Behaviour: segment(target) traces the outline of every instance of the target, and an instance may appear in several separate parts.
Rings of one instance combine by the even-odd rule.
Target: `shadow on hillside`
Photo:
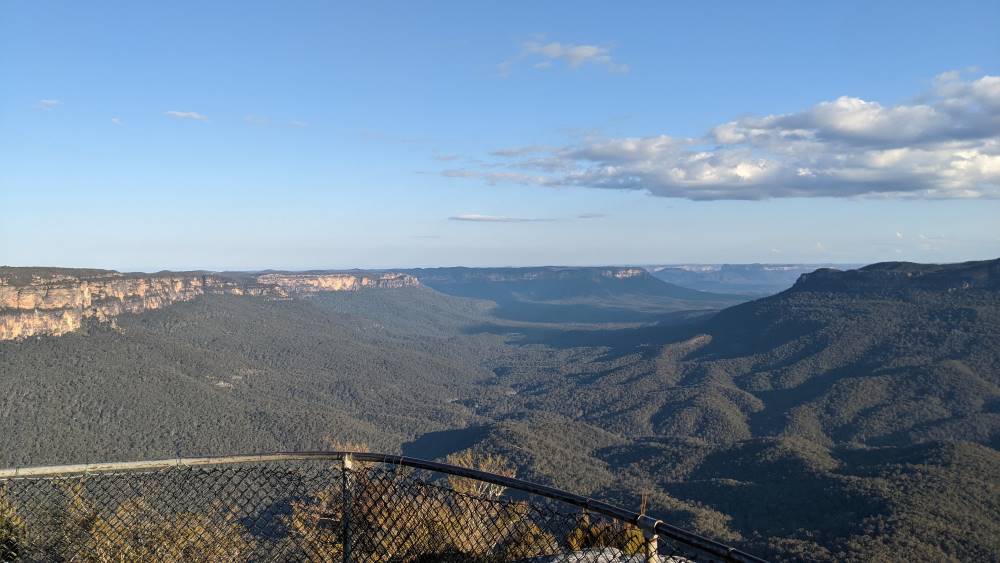
[[[661,346],[690,338],[700,333],[705,320],[715,312],[695,311],[681,311],[658,315],[656,324],[637,327],[624,326],[612,327],[597,325],[591,326],[569,325],[560,327],[551,324],[527,325],[517,325],[494,322],[471,325],[463,329],[464,334],[476,334],[485,333],[506,336],[510,344],[521,345],[540,345],[562,350],[566,349],[590,347],[607,348],[605,359],[612,359],[635,353],[650,356],[657,354]]]
[[[511,300],[497,301],[498,306],[492,313],[499,318],[515,321],[528,322],[563,323],[620,323],[655,322],[663,313],[647,312],[628,308],[581,304],[559,304]]]
[[[488,426],[476,426],[462,429],[439,431],[426,433],[411,442],[404,443],[401,447],[403,455],[418,458],[431,460],[445,457],[449,454],[466,449],[485,438],[488,432]]]

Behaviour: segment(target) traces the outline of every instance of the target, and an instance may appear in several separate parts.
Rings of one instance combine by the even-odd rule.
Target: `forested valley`
[[[644,279],[616,295],[615,286],[576,278],[572,298],[558,298],[557,282],[468,280],[467,272],[415,272],[424,286],[319,294],[287,301],[213,294],[107,323],[92,321],[70,335],[0,342],[0,465],[11,466],[323,448],[340,443],[363,443],[378,451],[438,459],[463,450],[500,454],[516,464],[519,476],[636,508],[646,492],[658,517],[776,560],[992,560],[1000,549],[1000,260],[948,266],[881,264],[850,272],[820,270],[781,294],[739,304],[742,298],[647,286]]]

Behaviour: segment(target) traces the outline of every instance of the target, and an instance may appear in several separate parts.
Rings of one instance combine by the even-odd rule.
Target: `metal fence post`
[[[658,535],[653,531],[644,531],[645,540],[645,559],[646,563],[660,563],[658,552]]]
[[[350,523],[351,501],[351,472],[353,468],[353,463],[350,455],[345,455],[342,459],[342,557],[343,563],[351,563],[351,536]]]

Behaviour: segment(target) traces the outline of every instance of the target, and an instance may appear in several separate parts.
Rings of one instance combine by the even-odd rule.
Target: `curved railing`
[[[645,515],[558,489],[464,467],[396,455],[340,451],[302,452],[20,468],[0,471],[0,560],[77,560],[96,561],[144,559],[179,561],[317,560],[322,561],[475,561],[669,562],[700,561],[761,562],[759,558]]]

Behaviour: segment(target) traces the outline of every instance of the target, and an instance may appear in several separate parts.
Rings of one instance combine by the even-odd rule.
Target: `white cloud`
[[[170,117],[178,119],[194,120],[199,121],[207,121],[208,117],[202,114],[196,112],[182,111],[168,111],[164,114]]]
[[[44,110],[50,110],[61,104],[60,100],[48,99],[42,99],[36,104],[36,108]]]
[[[122,120],[118,117],[112,117],[110,121],[111,121],[111,123],[117,126],[123,125],[122,124]]]
[[[613,58],[610,47],[599,45],[579,44],[551,42],[539,39],[522,42],[520,51],[517,56],[498,65],[498,70],[501,76],[507,76],[518,61],[526,60],[530,62],[535,69],[543,70],[551,68],[559,61],[572,69],[577,69],[586,65],[591,65],[601,67],[608,71],[620,73],[628,72],[628,65],[619,63]]]
[[[901,232],[897,231],[895,234],[896,238],[899,239],[903,239],[904,237],[904,236]]]
[[[308,127],[308,123],[304,121],[298,120],[291,120],[287,123],[291,126],[297,128],[304,128]]]
[[[626,138],[588,138],[576,144],[553,147],[514,147],[494,151],[487,170],[443,171],[449,177],[478,177],[492,183],[504,182],[550,186],[567,186],[646,191],[652,195],[703,200],[826,196],[831,197],[968,198],[1000,196],[1000,77],[986,76],[966,80],[958,73],[947,73],[935,78],[933,89],[911,104],[887,105],[846,95],[800,112],[738,119],[719,125],[700,138],[678,138],[667,135]]]

